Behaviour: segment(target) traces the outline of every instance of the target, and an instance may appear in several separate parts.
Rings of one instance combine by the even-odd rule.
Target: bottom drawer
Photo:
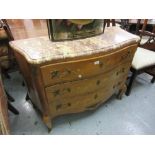
[[[105,89],[101,89],[92,93],[85,94],[78,96],[68,98],[58,99],[54,101],[50,105],[50,111],[52,112],[51,114],[55,116],[69,113],[74,113],[81,112],[87,110],[89,110],[95,107],[100,103],[102,103],[108,99],[114,92],[113,88],[109,88]]]

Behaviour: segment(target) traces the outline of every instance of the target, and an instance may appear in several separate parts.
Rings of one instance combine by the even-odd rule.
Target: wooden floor
[[[23,39],[28,38],[35,37],[48,35],[47,24],[46,25],[46,20],[42,19],[7,19],[7,21],[10,27],[13,34],[15,40],[19,39]]]

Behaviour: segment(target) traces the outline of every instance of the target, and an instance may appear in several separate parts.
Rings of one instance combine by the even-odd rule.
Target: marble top
[[[49,40],[48,36],[18,40],[10,42],[11,47],[17,52],[18,52],[24,56],[29,63],[34,64],[40,64],[49,61],[68,58],[90,55],[102,52],[105,52],[119,48],[139,42],[140,38],[137,36],[127,32],[122,29],[118,27],[107,27],[104,32],[105,33],[94,37],[84,39],[69,41],[57,42],[53,42]]]

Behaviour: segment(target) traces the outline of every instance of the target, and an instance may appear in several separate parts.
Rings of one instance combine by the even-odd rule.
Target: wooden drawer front
[[[71,82],[69,82],[52,86],[46,88],[46,94],[49,104],[53,107],[54,113],[57,111],[62,112],[60,111],[67,110],[74,110],[71,108],[73,108],[77,107],[80,100],[80,104],[79,106],[81,106],[81,102],[84,106],[83,108],[87,106],[88,105],[96,104],[98,102],[102,99],[109,97],[123,84],[126,79],[130,65],[130,63],[125,63],[127,64],[120,65],[113,70],[109,72],[103,73],[102,75],[98,75],[87,79]],[[91,97],[94,96],[95,98],[96,93],[97,92],[97,96],[95,99]]]
[[[98,104],[103,102],[107,100],[113,93],[112,87],[110,90],[110,88],[106,89],[105,88],[94,92],[85,94],[79,96],[64,98],[60,98],[51,102],[49,108],[50,106],[51,115],[53,116],[65,114],[71,113],[75,113],[83,111],[92,109],[93,108]]]
[[[135,49],[135,46],[132,46],[132,48],[130,47],[124,49],[107,55],[93,58],[89,59],[82,60],[76,61],[72,61],[54,64],[41,67],[42,77],[43,77],[44,85],[47,86],[59,83],[61,83],[69,81],[84,79],[92,76],[97,75],[112,69],[117,65],[118,65],[124,62],[130,61],[132,60]]]

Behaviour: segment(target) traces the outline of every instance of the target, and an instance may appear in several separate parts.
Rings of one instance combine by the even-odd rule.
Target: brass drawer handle
[[[99,80],[97,80],[96,83],[96,85],[100,85],[101,81]]]

